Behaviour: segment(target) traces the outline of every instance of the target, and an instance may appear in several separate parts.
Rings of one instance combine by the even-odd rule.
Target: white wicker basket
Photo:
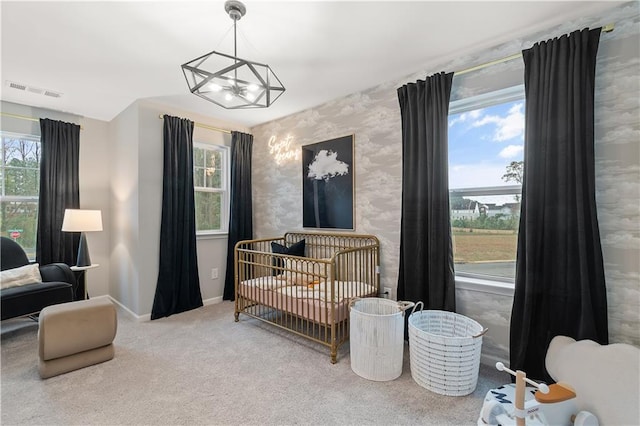
[[[365,379],[377,381],[384,381],[393,380],[401,375],[403,366],[405,310],[414,306],[412,302],[393,301],[388,299],[371,297],[373,298],[353,298],[350,303],[350,349],[351,367],[354,372]]]
[[[416,307],[420,306],[420,310],[412,312],[408,320],[411,375],[416,383],[432,391],[443,395],[454,396],[461,396],[470,394],[475,390],[477,382],[483,334],[487,331],[477,322],[465,316],[451,312],[432,310],[422,310],[423,302],[417,302]]]

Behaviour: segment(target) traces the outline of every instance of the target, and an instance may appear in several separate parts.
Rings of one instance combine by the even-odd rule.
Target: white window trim
[[[196,187],[194,184],[194,191],[209,192],[223,192],[223,205],[221,213],[221,230],[202,230],[196,231],[196,239],[210,239],[223,238],[228,235],[229,214],[230,206],[230,149],[228,146],[209,143],[198,142],[194,142],[194,148],[197,147],[203,149],[223,151],[223,168],[225,172],[222,176],[222,189],[203,187]]]
[[[492,279],[486,279],[485,275],[483,278],[467,276],[456,274],[455,281],[456,289],[480,292],[504,296],[513,296],[515,288],[514,281],[509,281],[504,282]]]

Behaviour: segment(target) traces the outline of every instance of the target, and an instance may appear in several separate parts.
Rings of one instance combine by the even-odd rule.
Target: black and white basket
[[[482,342],[482,337],[487,331],[476,321],[465,316],[451,312],[435,310],[422,310],[423,302],[418,302],[408,320],[411,375],[416,383],[432,391],[443,395],[454,396],[461,396],[471,394],[475,389],[477,384]]]

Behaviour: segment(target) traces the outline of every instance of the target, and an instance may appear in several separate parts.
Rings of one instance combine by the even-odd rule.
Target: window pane
[[[228,155],[228,148],[219,145],[196,143],[194,147],[194,186],[196,206],[196,228],[200,233],[213,232],[225,232],[227,227],[227,213],[229,208],[228,193]]]
[[[17,137],[2,136],[2,185],[3,191],[1,195],[16,195],[37,196],[39,191],[40,142],[36,140],[16,138]]]
[[[28,201],[3,201],[0,202],[0,235],[12,238],[22,246],[31,260],[35,259],[36,237],[37,214],[38,200]]]
[[[39,169],[16,167],[6,167],[3,174],[5,191],[5,195],[14,195],[37,196],[39,192]],[[14,163],[18,161],[12,160]]]
[[[217,150],[210,150],[207,152],[206,163],[206,169],[205,173],[206,179],[206,187],[211,188],[220,189],[222,184],[222,152]]]
[[[219,230],[221,229],[221,217],[222,195],[223,194],[215,192],[195,191],[196,231]]]
[[[3,157],[4,164],[9,165],[15,164],[14,160],[19,162],[24,167],[39,167],[40,159],[40,142],[36,140],[16,138],[12,137],[2,137],[4,150]]]
[[[513,200],[514,196],[510,196],[513,202],[499,201],[491,204],[490,200],[502,198],[508,200],[509,196],[467,196],[459,198],[453,194],[451,200],[451,218],[454,250],[455,272],[461,272],[515,279],[515,265],[520,203]]]
[[[202,167],[195,167],[194,170],[194,187],[203,187],[204,185],[204,168]]]
[[[39,138],[35,137],[2,133],[2,141],[0,167],[0,184],[1,188],[0,197],[0,235],[12,238],[24,248],[30,260],[35,260],[37,216],[39,185],[39,171],[41,154]]]
[[[482,108],[479,104],[477,109],[449,116],[449,185],[452,190],[450,197],[455,269],[459,272],[513,279],[515,275],[515,264],[520,205],[520,185],[522,181],[524,142],[524,100],[518,100]]]
[[[205,150],[201,148],[197,147],[193,148],[194,157],[193,162],[194,160],[194,167],[203,167],[205,163],[204,160]]]

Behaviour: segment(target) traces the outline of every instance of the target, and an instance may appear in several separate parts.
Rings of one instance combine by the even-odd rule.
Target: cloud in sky
[[[454,119],[449,121],[448,125],[451,127],[458,123],[462,123],[478,119],[481,116],[483,109],[477,109],[460,114]]]
[[[492,140],[500,142],[524,136],[524,115],[523,113],[524,103],[517,103],[510,108],[506,116],[488,115],[482,116],[480,119],[473,122],[471,126],[478,127],[488,124],[494,124],[496,127]]]
[[[327,181],[332,178],[338,176],[347,175],[349,172],[348,168],[349,168],[348,164],[337,159],[337,153],[330,150],[320,150],[312,162],[308,167],[308,178],[314,180],[323,180]]]
[[[504,181],[500,178],[506,172],[506,166],[503,164],[494,164],[478,163],[476,164],[452,164],[449,168],[449,187],[452,189],[497,186],[506,185]]]
[[[520,145],[509,145],[500,151],[499,156],[506,159],[517,157],[523,152],[524,148],[524,146]]]

